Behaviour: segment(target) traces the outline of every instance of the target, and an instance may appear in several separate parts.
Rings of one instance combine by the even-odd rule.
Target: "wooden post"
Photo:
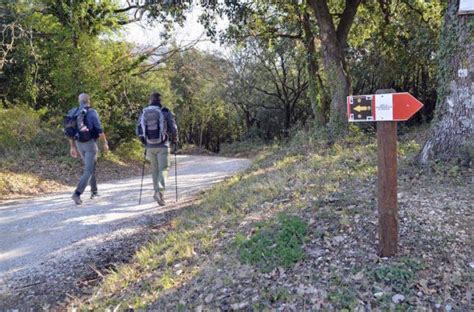
[[[359,95],[347,97],[347,113],[349,122],[376,122],[377,130],[378,154],[378,170],[377,195],[379,224],[378,228],[379,240],[379,254],[384,257],[392,256],[397,253],[398,241],[398,218],[397,195],[397,121],[404,121],[410,118],[423,107],[423,104],[407,92],[396,93],[394,89],[376,90],[376,95]]]
[[[379,237],[379,254],[384,257],[395,255],[397,251],[398,239],[398,220],[397,197],[397,122],[391,121],[382,121],[377,123],[378,160],[378,193],[377,197],[378,201]]]
[[[398,218],[397,195],[397,121],[379,121],[377,124],[378,163],[378,190],[377,194],[378,204],[379,232],[379,252],[380,256],[387,257],[397,254],[398,240]],[[395,90],[378,90],[376,94],[395,93]]]

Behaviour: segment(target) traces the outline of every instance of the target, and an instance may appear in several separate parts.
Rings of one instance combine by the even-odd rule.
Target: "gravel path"
[[[147,225],[156,225],[159,219],[171,211],[185,207],[193,200],[194,195],[240,170],[244,169],[250,164],[249,160],[202,156],[178,156],[178,172],[179,202],[175,203],[174,166],[171,167],[167,190],[165,194],[168,204],[165,208],[158,207],[152,198],[153,190],[150,176],[145,176],[142,200],[142,204],[138,206],[138,200],[141,177],[117,181],[99,185],[100,198],[92,200],[83,195],[83,205],[77,207],[70,198],[73,189],[66,189],[64,193],[24,200],[4,202],[0,204],[0,308],[21,308],[29,306],[48,308],[57,301],[78,291],[73,287],[82,287],[78,281],[87,282],[87,274],[91,275],[90,280],[97,276],[97,268],[103,263],[126,261],[133,253],[132,242],[136,248],[143,239],[142,230]]]

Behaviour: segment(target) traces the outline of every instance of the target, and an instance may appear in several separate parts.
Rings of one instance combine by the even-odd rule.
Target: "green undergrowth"
[[[280,214],[275,223],[270,220],[266,222],[261,222],[255,225],[256,232],[251,238],[247,239],[241,234],[236,235],[235,242],[238,248],[241,260],[245,263],[257,266],[264,272],[268,272],[277,266],[289,267],[303,259],[305,255],[302,248],[307,232],[308,227],[306,222],[297,216],[291,216],[284,214]]]
[[[222,144],[219,152],[219,156],[233,157],[248,158],[252,159],[258,155],[266,149],[270,148],[272,145],[267,143],[262,140],[253,139],[253,140],[244,141],[231,143],[232,144]]]
[[[290,141],[269,146],[257,153],[251,166],[247,171],[230,178],[209,190],[199,203],[180,210],[151,242],[141,248],[130,263],[121,265],[107,275],[91,297],[81,301],[73,302],[75,306],[85,309],[127,308],[144,309],[165,294],[190,282],[202,273],[202,262],[209,258],[219,246],[223,245],[229,255],[266,272],[277,266],[289,267],[305,258],[302,246],[307,235],[307,221],[298,217],[299,212],[310,207],[319,211],[318,218],[335,218],[341,228],[348,225],[343,215],[349,216],[353,210],[343,208],[357,202],[358,188],[340,189],[345,183],[362,183],[376,174],[376,144],[374,136],[352,129],[350,134],[344,139],[331,140],[325,132],[299,132]],[[399,145],[400,158],[404,159],[419,147],[415,142],[409,140]],[[329,209],[335,203],[344,209],[336,215]],[[345,301],[350,300],[351,294],[340,294]],[[242,220],[254,220],[249,222],[242,228]],[[327,209],[318,209],[319,204]],[[311,232],[312,236],[321,234]],[[373,275],[385,274],[380,272]]]
[[[69,154],[69,142],[62,132],[60,120],[45,122],[46,109],[37,111],[22,105],[9,109],[0,109],[0,199],[14,197],[20,195],[35,195],[61,189],[78,181],[74,175],[82,170],[82,165],[80,159],[73,159]],[[99,167],[102,172],[102,179],[112,179],[121,177],[134,165],[143,160],[143,148],[137,139],[116,145],[111,153],[99,156]],[[118,177],[108,172],[122,172]]]
[[[372,269],[368,271],[369,276],[374,282],[389,285],[393,293],[408,293],[413,283],[414,283],[417,272],[423,268],[423,264],[416,260],[409,258],[402,258],[397,261],[392,263],[382,265],[378,267]]]
[[[124,161],[128,160],[139,161],[143,161],[144,148],[143,147],[142,143],[137,139],[132,139],[131,141],[120,144],[113,152],[113,155],[116,155],[118,157],[117,161]]]
[[[0,164],[0,198],[21,195],[36,195],[51,191],[77,182],[77,175],[82,171],[82,164],[80,159],[75,159],[69,156],[69,143],[60,130],[40,129],[33,139],[18,145],[11,145],[1,151]],[[120,172],[121,175],[117,176],[102,173],[101,179],[112,179],[120,177],[128,172],[131,165],[136,165],[143,160],[143,149],[138,141],[133,141],[119,146],[113,151],[107,154],[99,153],[99,170],[109,172]]]
[[[359,305],[358,296],[365,291],[377,295],[373,299],[372,306],[384,311],[410,311],[414,310],[412,305],[408,302],[401,302],[395,307],[392,302],[392,296],[403,293],[405,297],[416,296],[418,289],[416,286],[420,271],[426,268],[421,260],[410,257],[396,257],[384,263],[364,265],[362,268],[351,268],[352,272],[347,272],[347,269],[339,270],[335,268],[333,273],[328,277],[328,297],[335,309],[339,311],[351,311],[356,309]],[[356,282],[349,277],[360,276]]]

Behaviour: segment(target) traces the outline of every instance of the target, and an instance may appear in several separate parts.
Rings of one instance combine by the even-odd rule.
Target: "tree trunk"
[[[244,113],[246,125],[247,129],[248,129],[252,128],[255,122],[255,118],[252,117],[250,111],[245,109],[245,105],[243,103],[241,107]]]
[[[301,20],[304,33],[304,41],[306,48],[308,83],[309,94],[312,111],[317,126],[321,127],[326,125],[327,121],[327,117],[329,110],[329,104],[325,97],[326,93],[322,84],[322,82],[319,76],[319,67],[316,58],[316,49],[314,40],[315,38],[311,28],[309,14],[305,11],[301,16]]]
[[[322,51],[323,63],[327,80],[331,94],[331,102],[330,123],[333,129],[342,129],[347,127],[346,109],[346,97],[350,94],[351,86],[349,78],[345,70],[345,63],[343,49],[346,45],[348,33],[358,7],[360,0],[346,0],[346,6],[337,30],[336,29],[328,7],[327,0],[307,0],[313,10],[319,26]]]
[[[284,129],[284,137],[288,137],[289,135],[291,124],[291,116],[292,118],[291,109],[291,105],[289,102],[289,100],[286,100],[285,104],[285,108],[284,110],[285,114]]]
[[[435,159],[444,160],[462,160],[467,165],[471,162],[473,155],[474,125],[473,121],[474,105],[473,101],[474,97],[474,43],[472,39],[474,28],[474,17],[470,15],[457,15],[459,0],[449,0],[444,22],[443,31],[441,35],[439,52],[438,95],[436,113],[429,136],[417,157],[418,163],[424,165]]]

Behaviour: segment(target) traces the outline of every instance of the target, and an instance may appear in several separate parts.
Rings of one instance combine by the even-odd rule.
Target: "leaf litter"
[[[149,309],[172,309],[178,306],[190,311],[197,307],[203,310],[266,310],[289,311],[320,310],[399,310],[468,311],[472,309],[473,273],[472,235],[473,215],[472,173],[471,169],[453,179],[449,176],[412,166],[409,162],[402,162],[399,172],[399,251],[396,257],[382,258],[377,255],[377,214],[375,196],[376,181],[373,177],[343,182],[338,186],[345,192],[335,191],[325,198],[311,197],[308,192],[287,196],[283,203],[281,196],[263,204],[241,221],[237,229],[228,230],[228,234],[206,258],[206,262],[198,265],[201,269],[199,276],[162,296],[151,305]],[[290,211],[308,222],[308,237],[304,244],[305,258],[288,268],[276,267],[268,272],[244,264],[240,261],[233,240],[238,233],[246,233],[249,238],[255,236],[255,220],[265,219],[282,211]],[[295,201],[303,201],[303,208],[293,209]],[[346,194],[356,194],[352,201]],[[215,282],[224,280],[228,283]]]

